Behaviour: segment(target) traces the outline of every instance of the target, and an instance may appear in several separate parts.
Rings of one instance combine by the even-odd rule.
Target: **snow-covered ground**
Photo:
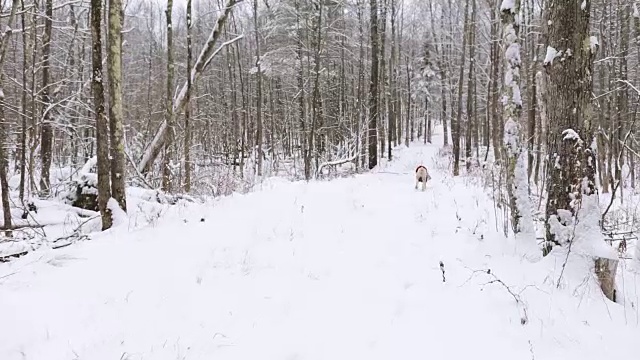
[[[270,179],[255,193],[226,197],[209,204],[181,204],[144,229],[118,228],[60,250],[39,249],[0,267],[0,360],[226,359],[297,360],[453,359],[630,360],[639,358],[640,321],[637,270],[627,263],[619,277],[621,304],[611,303],[602,296],[584,258],[571,257],[564,268],[566,253],[556,252],[536,263],[526,261],[512,239],[504,238],[495,223],[494,206],[483,189],[464,177],[456,179],[439,170],[445,160],[436,156],[441,144],[417,145],[396,150],[396,160],[369,174],[323,182],[295,183]],[[414,190],[413,170],[420,162],[428,165],[433,179],[424,192]],[[444,263],[445,282],[439,263]]]

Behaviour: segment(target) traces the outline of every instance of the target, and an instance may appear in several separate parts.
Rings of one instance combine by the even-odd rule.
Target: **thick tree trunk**
[[[102,23],[102,4],[101,0],[91,0],[91,23],[92,45],[92,90],[96,123],[97,162],[98,188],[98,207],[101,215],[102,223],[102,230],[108,230],[112,225],[112,216],[111,211],[107,206],[108,201],[111,197],[110,178],[109,137],[109,133],[108,120],[105,113],[102,56],[101,21]]]
[[[581,4],[577,2],[552,1],[549,5],[549,31],[547,49],[544,63],[547,76],[546,86],[548,114],[550,129],[549,138],[550,154],[554,154],[550,159],[546,216],[546,238],[547,244],[559,243],[564,244],[575,240],[562,238],[554,230],[557,226],[568,225],[566,217],[563,213],[568,212],[576,219],[582,205],[589,197],[596,196],[595,175],[596,160],[594,151],[591,147],[594,137],[592,105],[591,100],[593,58],[598,46],[596,40],[589,36],[589,29],[591,2],[586,1]],[[602,258],[595,256],[595,270],[604,294],[611,300],[615,302],[615,271],[618,259]],[[576,226],[595,227],[599,225],[580,223]],[[566,49],[574,49],[569,54]],[[597,211],[597,209],[589,209],[586,211]],[[591,221],[598,221],[587,217]]]

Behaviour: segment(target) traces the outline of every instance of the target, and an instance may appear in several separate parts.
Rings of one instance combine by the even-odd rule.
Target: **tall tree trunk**
[[[192,169],[191,160],[191,144],[192,140],[191,117],[191,102],[192,80],[190,76],[192,69],[192,0],[187,0],[186,18],[187,28],[187,55],[186,66],[187,88],[185,99],[185,117],[184,160],[185,173],[184,184],[184,191],[188,193],[191,191],[191,173]],[[233,97],[234,101],[233,105],[234,109],[234,114],[236,114],[236,106],[235,102],[236,96],[234,83],[233,90]],[[236,142],[234,148],[234,163],[237,159],[237,152],[238,144]],[[239,135],[239,126],[235,125],[238,130],[236,133],[236,141]]]
[[[384,151],[386,147],[385,140],[385,135],[384,128],[388,119],[388,98],[387,94],[388,82],[386,71],[386,45],[387,31],[386,26],[387,22],[388,0],[382,0],[382,5],[379,24],[380,42],[380,51],[379,60],[380,64],[379,69],[379,86],[378,90],[379,108],[378,138],[380,142],[380,157],[384,159]]]
[[[7,175],[8,165],[7,142],[10,137],[6,132],[5,104],[5,96],[3,87],[4,81],[4,74],[3,67],[7,48],[9,44],[9,37],[11,33],[9,31],[0,35],[0,187],[3,216],[3,225],[7,237],[11,237],[12,222],[9,193],[8,174]],[[13,0],[11,8],[6,25],[6,29],[11,29],[19,4],[19,0]]]
[[[389,104],[389,112],[388,137],[388,159],[392,161],[392,150],[396,124],[396,113],[397,109],[396,107],[397,103],[396,101],[397,97],[396,80],[397,73],[396,66],[396,4],[395,0],[391,0],[391,51],[389,65],[389,77],[391,97]]]
[[[254,23],[256,47],[256,66],[257,70],[256,74],[257,78],[256,89],[256,151],[255,149],[256,158],[257,176],[262,176],[263,166],[263,155],[262,151],[263,135],[262,106],[262,73],[260,61],[260,42],[258,22],[258,1],[254,0]]]
[[[50,85],[50,64],[51,42],[53,14],[53,0],[46,0],[45,5],[45,22],[42,53],[42,84],[41,97],[43,112],[41,131],[41,143],[40,147],[41,157],[41,174],[40,181],[41,193],[47,197],[50,193],[50,170],[52,162],[53,130],[51,112]]]
[[[3,225],[7,237],[11,237],[12,220],[9,193],[8,176],[7,172],[8,168],[8,156],[7,152],[8,146],[8,141],[10,137],[7,133],[7,122],[5,117],[4,104],[5,100],[4,91],[0,91],[0,96],[0,187],[3,215]],[[0,71],[0,90],[4,90],[2,88],[4,73]]]
[[[165,136],[164,149],[164,156],[162,170],[162,190],[166,192],[172,192],[172,187],[173,177],[171,165],[174,155],[173,153],[175,132],[175,123],[173,113],[173,93],[174,71],[173,48],[173,33],[172,18],[173,0],[167,0],[167,6],[165,11],[166,23],[166,32],[167,58],[166,69],[167,75],[166,82],[165,115],[165,120],[167,123],[167,131]]]
[[[522,191],[521,187],[529,186],[526,180],[526,165],[523,158],[523,138],[521,130],[522,95],[520,90],[521,50],[519,40],[519,33],[520,23],[516,18],[520,12],[520,0],[511,3],[506,0],[500,6],[503,28],[503,41],[505,45],[505,72],[503,94],[505,123],[504,128],[504,153],[506,157],[506,167],[507,189],[511,214],[511,222],[514,233],[517,234],[523,231],[520,221],[522,216],[530,216],[531,209],[522,209],[523,202],[528,202],[528,191]],[[518,174],[524,173],[524,179],[519,178]],[[521,172],[517,171],[519,167],[523,168]]]
[[[407,56],[405,58],[405,62],[407,77],[407,103],[406,110],[407,110],[406,114],[405,135],[405,146],[409,147],[410,141],[410,132],[412,131],[412,127],[410,123],[412,120],[411,116],[412,100],[411,92],[412,84],[411,82],[412,74],[410,66],[410,59],[413,58],[413,52],[412,50],[411,57]]]
[[[472,148],[472,136],[474,132],[474,123],[479,120],[473,117],[475,95],[473,90],[476,79],[475,70],[475,49],[476,51],[475,38],[476,0],[469,0],[472,2],[471,15],[468,32],[469,42],[469,70],[467,92],[466,127],[465,128],[465,154],[467,171],[469,171],[471,166]]]
[[[452,126],[453,144],[453,155],[454,159],[453,168],[453,175],[458,176],[459,172],[461,133],[462,111],[462,103],[465,67],[466,61],[466,52],[469,23],[469,6],[470,0],[466,0],[464,11],[464,24],[461,61],[458,84],[458,88],[457,109],[455,122]]]
[[[319,149],[322,149],[322,138],[316,139],[317,132],[322,122],[322,106],[320,90],[321,50],[321,44],[323,8],[323,4],[320,2],[317,6],[319,14],[317,18],[316,30],[314,44],[314,72],[313,70],[314,81],[312,97],[312,122],[308,140],[309,149],[308,150],[310,157],[313,156],[315,163],[315,171],[318,171],[319,165]]]
[[[534,168],[534,154],[536,142],[537,105],[536,86],[535,75],[537,71],[536,62],[536,58],[538,38],[537,34],[530,34],[530,41],[526,42],[529,53],[525,58],[528,63],[527,85],[528,105],[528,131],[527,135],[528,139],[528,179],[531,179]],[[533,29],[533,18],[534,6],[533,1],[527,0],[527,29]],[[538,184],[537,173],[534,179],[535,184]]]
[[[377,0],[370,0],[370,8],[371,14],[370,18],[371,46],[371,75],[369,97],[370,119],[368,125],[368,149],[369,161],[368,168],[372,169],[377,166],[378,161],[377,156],[377,148],[378,142],[377,138],[378,106],[379,67],[379,51],[378,42],[379,38],[378,31],[378,19]]]
[[[108,17],[108,55],[107,59],[108,65],[108,72],[110,99],[111,99],[109,113],[110,118],[109,123],[110,127],[111,189],[112,196],[118,203],[122,210],[126,211],[125,167],[124,154],[123,108],[122,99],[122,27],[123,15],[122,0],[109,0]]]
[[[492,68],[491,73],[492,75],[490,80],[491,84],[491,122],[493,130],[493,144],[495,161],[499,161],[501,157],[503,126],[499,112],[499,96],[500,92],[499,83],[501,58],[499,55],[499,34],[500,22],[498,18],[498,4],[500,4],[502,0],[494,0],[496,5],[491,8],[491,51],[492,57],[491,64]]]
[[[101,215],[102,223],[102,230],[108,230],[112,225],[112,217],[111,210],[107,206],[108,201],[111,197],[110,178],[109,141],[109,124],[105,113],[103,76],[101,28],[102,18],[102,0],[91,0],[91,23],[92,45],[92,90],[96,123],[97,162],[98,188],[98,207]]]
[[[27,156],[26,152],[27,134],[27,111],[28,77],[28,55],[31,50],[26,29],[25,7],[24,0],[20,0],[21,10],[21,24],[23,47],[22,81],[21,116],[20,160],[20,171],[19,200],[24,207],[24,197],[26,182],[26,168]]]

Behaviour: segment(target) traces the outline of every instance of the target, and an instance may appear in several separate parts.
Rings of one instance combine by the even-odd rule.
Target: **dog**
[[[431,179],[427,169],[424,165],[419,165],[416,169],[416,180],[415,189],[418,189],[418,184],[422,182],[422,191],[426,190],[426,185],[427,181]]]

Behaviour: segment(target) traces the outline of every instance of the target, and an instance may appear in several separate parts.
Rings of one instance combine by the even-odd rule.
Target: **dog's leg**
[[[419,182],[420,181],[416,180],[415,187],[415,188],[417,191],[418,187]]]
[[[425,180],[422,184],[422,191],[425,191],[426,189],[426,182]]]

